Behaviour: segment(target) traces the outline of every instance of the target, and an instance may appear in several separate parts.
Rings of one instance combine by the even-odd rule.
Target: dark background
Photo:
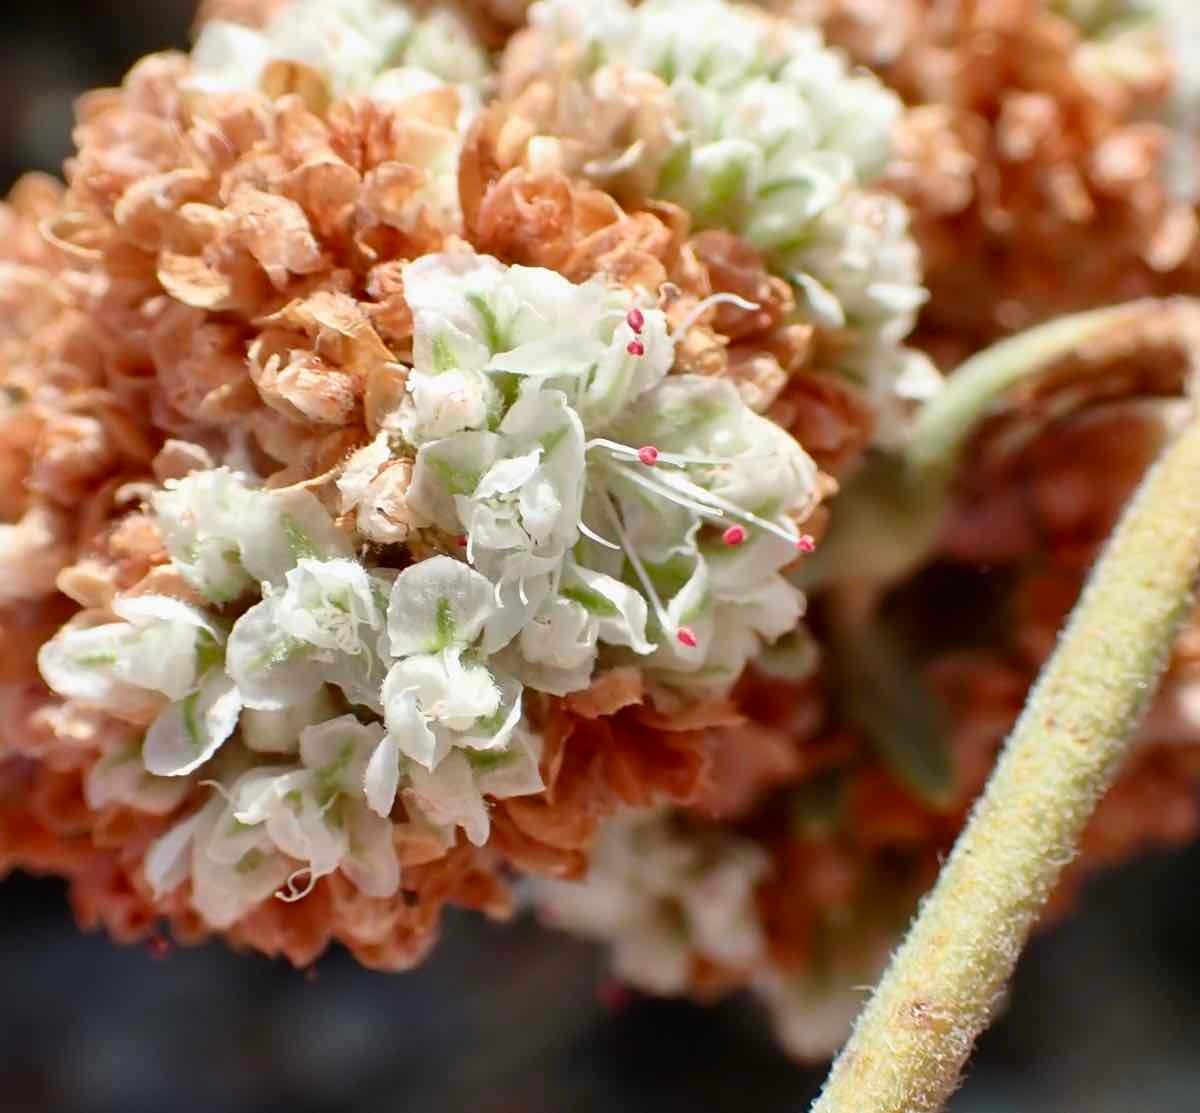
[[[739,1001],[711,1009],[637,998],[616,1012],[598,1003],[604,957],[593,948],[543,934],[528,922],[497,929],[463,916],[450,917],[441,947],[420,971],[398,976],[361,971],[344,953],[327,955],[313,975],[214,946],[157,957],[76,932],[60,883],[14,876],[0,885],[0,1109],[7,1113],[493,1113],[799,1113],[814,1094],[825,1071],[795,1068],[774,1048],[761,1013]],[[1090,886],[1073,918],[1033,944],[1023,961],[1008,1012],[986,1037],[954,1113],[1197,1113],[1200,1101],[1200,849],[1143,860]],[[55,170],[68,151],[72,99],[87,87],[113,83],[143,52],[186,43],[192,0],[0,0],[0,186],[25,169]]]

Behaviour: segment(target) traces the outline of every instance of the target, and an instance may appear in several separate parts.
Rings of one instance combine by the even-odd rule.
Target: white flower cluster
[[[110,756],[98,767],[96,795],[162,814],[180,802],[192,777],[220,781],[220,797],[165,838],[153,857],[152,880],[162,888],[191,875],[197,907],[217,926],[302,872],[311,882],[339,868],[371,894],[396,889],[398,875],[388,825],[398,797],[410,821],[437,829],[449,847],[459,826],[476,845],[489,838],[488,798],[540,792],[540,740],[522,722],[523,689],[561,695],[588,687],[601,654],[634,654],[663,686],[707,693],[725,691],[761,647],[796,628],[804,600],[779,572],[808,542],[796,529],[817,498],[817,468],[789,435],[750,411],[727,382],[669,374],[674,347],[663,313],[598,280],[576,286],[557,274],[459,253],[424,258],[406,267],[403,282],[416,325],[408,392],[376,441],[348,460],[340,480],[343,509],[353,509],[375,473],[407,459],[406,515],[434,546],[452,550],[397,569],[366,565],[320,501],[303,489],[256,489],[227,468],[194,472],[154,496],[153,507],[174,568],[207,605],[160,595],[120,597],[108,622],[70,624],[40,650],[41,673],[59,695],[148,727],[139,750]]]
[[[698,963],[708,963],[736,970],[769,1012],[781,1044],[798,1059],[814,1062],[829,1057],[843,1044],[862,1005],[862,987],[875,984],[903,921],[836,919],[816,930],[831,933],[806,967],[797,971],[780,968],[768,948],[755,892],[771,871],[769,856],[759,845],[724,828],[700,826],[670,811],[655,809],[616,816],[605,823],[593,846],[586,878],[580,882],[535,881],[532,896],[547,925],[597,940],[610,947],[615,975],[633,987],[657,995],[680,995],[695,990]]]
[[[487,58],[468,27],[450,11],[442,8],[420,19],[400,0],[296,0],[282,7],[262,31],[224,20],[211,20],[203,26],[192,52],[192,88],[210,93],[256,90],[266,68],[275,61],[301,62],[325,74],[336,96],[360,93],[384,100],[399,99],[446,85],[477,86],[489,73]]]
[[[372,896],[393,894],[400,881],[389,820],[399,794],[411,822],[439,829],[447,847],[459,825],[475,843],[485,842],[489,827],[484,795],[500,798],[540,791],[540,740],[521,724],[520,685],[486,667],[476,646],[485,620],[495,607],[492,587],[480,574],[450,557],[434,557],[399,572],[368,568],[353,559],[352,547],[315,497],[302,491],[272,492],[250,488],[232,472],[222,469],[191,474],[155,497],[155,508],[174,566],[212,606],[201,609],[173,597],[153,595],[120,598],[112,608],[117,621],[65,627],[40,653],[42,675],[61,696],[149,725],[140,749],[106,756],[89,779],[89,796],[163,814],[178,804],[201,774],[222,781],[218,798],[163,839],[148,862],[148,877],[163,892],[191,876],[195,906],[214,927],[228,924],[291,877],[305,873],[311,883],[338,868]]]
[[[601,648],[640,655],[643,666],[670,687],[724,691],[761,647],[796,627],[803,600],[780,573],[806,544],[797,527],[818,499],[816,466],[790,436],[746,407],[730,383],[693,376],[668,376],[675,350],[663,313],[598,279],[579,286],[548,270],[504,266],[491,258],[463,254],[425,257],[404,269],[405,290],[416,324],[407,400],[393,418],[394,433],[416,452],[407,509],[424,525],[461,540],[465,557],[493,588],[497,605],[482,621],[481,649],[527,686],[559,696],[588,686]]]
[[[643,192],[682,204],[697,225],[729,228],[745,236],[796,289],[817,323],[853,334],[856,340],[844,357],[847,371],[859,379],[883,377],[901,397],[927,397],[939,381],[928,363],[920,375],[912,373],[912,358],[896,352],[926,297],[904,206],[890,195],[864,190],[878,178],[890,155],[893,128],[902,108],[898,99],[870,73],[850,71],[843,57],[823,44],[819,33],[724,0],[649,0],[634,7],[625,0],[539,0],[529,18],[545,42],[544,68],[556,67],[562,49],[575,49],[580,69],[575,88],[563,97],[587,135],[601,135],[613,149],[577,168],[602,182],[633,172]],[[631,103],[644,106],[631,119],[618,108]]]
[[[866,989],[877,982],[886,965],[888,949],[885,943],[877,955],[847,969],[826,970],[819,968],[793,974],[768,965],[757,974],[753,983],[754,993],[766,1006],[779,1041],[788,1054],[803,1062],[819,1063],[830,1059],[845,1043],[866,999]]]
[[[724,832],[691,830],[665,812],[653,811],[623,816],[606,822],[593,848],[588,878],[582,883],[542,882],[534,889],[539,906],[550,925],[612,943],[616,974],[634,986],[658,994],[681,994],[690,988],[697,958],[732,967],[750,967],[762,960],[765,944],[754,899],[755,889],[770,868],[766,854],[756,844]]]

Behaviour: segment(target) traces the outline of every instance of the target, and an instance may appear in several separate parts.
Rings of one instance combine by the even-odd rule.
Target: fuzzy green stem
[[[966,360],[956,370],[943,391],[924,407],[915,423],[904,458],[909,471],[921,477],[923,483],[936,482],[948,484],[969,438],[977,429],[980,420],[1006,391],[1110,330],[1137,322],[1167,304],[1149,300],[1113,306],[1056,319],[997,343]]]
[[[951,1095],[976,1038],[991,1018],[1024,943],[1066,865],[1074,858],[1084,827],[1113,778],[1166,665],[1175,636],[1189,612],[1200,563],[1200,421],[1193,419],[1148,475],[1101,558],[1056,651],[1037,684],[985,792],[918,917],[836,1063],[813,1113],[936,1113]]]
[[[904,578],[930,554],[949,504],[951,485],[966,446],[982,420],[1009,389],[1038,375],[1085,344],[1099,342],[1108,333],[1145,322],[1155,314],[1174,311],[1180,302],[1145,300],[1056,319],[993,345],[958,366],[942,392],[922,409],[903,453],[877,455],[852,477],[837,500],[832,528],[814,557],[804,563],[797,580],[807,590],[844,580],[873,581],[886,587]]]

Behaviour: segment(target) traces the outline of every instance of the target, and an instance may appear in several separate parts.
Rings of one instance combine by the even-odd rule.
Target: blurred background
[[[498,929],[466,917],[451,917],[433,960],[411,975],[364,972],[342,953],[331,953],[310,973],[215,946],[160,955],[77,933],[60,883],[15,876],[0,883],[0,1109],[12,1113],[383,1113],[412,1110],[439,1113],[608,1113],[770,1113],[805,1109],[825,1071],[797,1068],[775,1049],[762,1014],[736,1000],[714,1008],[622,996],[606,983],[603,955],[593,948],[542,933],[528,921]],[[1070,919],[1034,943],[1023,961],[1005,1017],[989,1032],[951,1113],[1195,1113],[1200,1074],[1200,852],[1149,858],[1091,884]],[[69,148],[73,99],[86,88],[115,82],[137,57],[156,48],[186,45],[193,0],[10,0],[0,4],[0,181],[5,189],[22,169],[57,170]]]

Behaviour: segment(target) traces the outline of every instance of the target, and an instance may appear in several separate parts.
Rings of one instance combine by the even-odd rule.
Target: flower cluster
[[[551,271],[501,265],[492,259],[463,255],[426,257],[404,272],[415,322],[414,365],[395,424],[401,440],[416,447],[408,503],[418,522],[460,539],[467,558],[494,586],[498,607],[483,625],[483,649],[503,656],[516,676],[538,690],[561,696],[588,686],[600,648],[631,651],[665,683],[727,689],[761,644],[792,630],[801,615],[800,597],[779,574],[810,543],[798,527],[819,501],[816,467],[799,446],[773,424],[751,412],[728,382],[669,373],[675,346],[662,311],[598,280],[576,286]]]
[[[155,593],[117,598],[110,623],[84,615],[41,648],[41,674],[60,696],[148,726],[140,752],[146,776],[130,780],[125,804],[163,796],[160,779],[201,775],[235,733],[252,753],[299,752],[301,768],[254,765],[157,845],[170,865],[147,864],[158,890],[179,879],[183,850],[190,846],[194,901],[209,923],[224,928],[300,869],[313,882],[341,867],[371,895],[393,894],[399,878],[387,821],[400,797],[410,818],[441,830],[448,847],[460,826],[474,844],[486,843],[490,825],[485,801],[538,792],[540,744],[522,720],[523,687],[562,697],[590,686],[601,649],[643,658],[664,683],[726,691],[761,645],[793,630],[802,613],[800,594],[778,573],[808,543],[795,524],[816,502],[816,468],[791,438],[749,411],[730,384],[668,374],[674,348],[663,314],[598,280],[579,287],[555,274],[462,254],[426,257],[405,268],[405,291],[414,319],[413,361],[405,395],[374,442],[348,460],[340,492],[350,509],[394,456],[410,456],[407,511],[415,528],[452,539],[457,555],[433,555],[398,570],[358,562],[351,539],[309,491],[256,489],[228,469],[195,471],[153,496],[153,509],[172,567],[204,606]]]
[[[537,738],[520,727],[520,691],[488,670],[472,653],[493,596],[479,573],[448,557],[435,557],[397,573],[363,567],[317,499],[304,491],[272,492],[250,488],[227,470],[192,473],[155,498],[155,507],[174,566],[205,605],[163,595],[122,596],[113,605],[115,621],[90,624],[87,613],[41,648],[41,673],[61,696],[133,722],[149,722],[139,752],[113,755],[96,767],[107,774],[107,796],[137,809],[168,812],[200,777],[214,779],[219,790],[209,804],[165,835],[147,859],[147,879],[162,894],[190,876],[195,907],[214,927],[227,927],[292,876],[303,871],[311,884],[339,868],[369,896],[392,896],[400,882],[389,818],[400,794],[410,821],[441,829],[447,847],[458,824],[478,843],[488,836],[482,793],[499,797],[539,791]]]
[[[804,318],[842,335],[836,368],[863,387],[882,411],[893,398],[928,398],[938,381],[927,361],[900,346],[925,298],[904,208],[885,193],[870,190],[888,163],[901,102],[870,73],[850,71],[842,55],[825,47],[818,32],[721,0],[654,0],[635,6],[623,1],[543,0],[530,10],[531,29],[515,41],[500,64],[503,90],[531,137],[524,156],[530,166],[560,165],[632,200],[660,198],[682,205],[699,227],[728,227],[739,232],[798,293]],[[899,436],[899,428],[880,430],[884,438]]]
[[[932,279],[916,341],[941,359],[1040,315],[1188,286],[1194,269],[1196,212],[1161,160],[1188,129],[1188,83],[1171,80],[1159,27],[1110,21],[1133,4],[1040,1],[948,7],[919,0],[732,3],[727,0],[489,0],[469,6],[393,0],[208,0],[194,52],[143,59],[120,86],[83,97],[66,187],[26,178],[0,213],[0,633],[0,865],[64,875],[80,922],[132,941],[164,927],[185,942],[209,932],[305,966],[335,939],[372,967],[401,970],[427,954],[447,903],[510,916],[514,874],[555,922],[614,944],[619,975],[656,993],[757,992],[796,1055],[830,1051],[957,831],[1096,548],[1173,417],[1147,394],[1178,393],[1186,368],[1177,347],[1132,334],[1080,376],[1067,369],[990,421],[972,448],[934,567],[890,594],[887,609],[948,724],[936,803],[894,753],[863,736],[847,690],[837,605],[809,630],[791,573],[855,494],[819,506],[872,446],[905,438],[916,403],[939,387],[928,357],[905,346],[922,301],[917,245]],[[1085,867],[1200,830],[1194,749],[1197,720],[1195,645],[1183,647],[1139,750],[1087,836]],[[985,615],[1001,595],[1014,620],[957,648],[944,611]],[[983,605],[946,568],[1005,568]]]
[[[585,884],[541,883],[536,890],[542,914],[550,924],[582,934],[614,942],[614,968],[619,977],[638,987],[658,994],[680,994],[694,986],[697,960],[732,969],[747,968],[763,957],[765,941],[754,903],[755,888],[769,869],[769,857],[754,843],[719,831],[690,829],[681,818],[649,811],[609,821],[593,850],[590,874]]]
[[[1042,0],[939,11],[921,0],[882,5],[833,0],[824,5],[823,27],[829,39],[875,69],[913,106],[901,119],[885,185],[906,202],[931,296],[914,342],[948,367],[992,339],[1057,315],[1156,293],[1167,294],[1193,286],[1198,231],[1193,200],[1176,189],[1177,150],[1192,164],[1190,125],[1167,126],[1175,99],[1186,118],[1187,80],[1175,81],[1170,49],[1186,50],[1193,39],[1181,23],[1164,35],[1164,14],[1194,18],[1195,6],[1079,0]]]

